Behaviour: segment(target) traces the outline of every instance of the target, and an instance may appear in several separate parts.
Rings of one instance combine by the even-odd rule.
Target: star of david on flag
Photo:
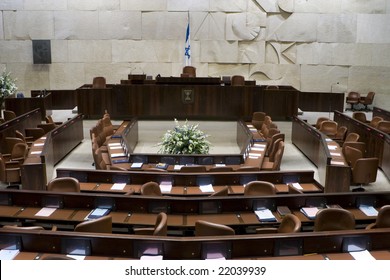
[[[190,24],[188,19],[188,22],[186,32],[185,50],[184,54],[185,58],[185,66],[191,66],[191,57],[190,40]]]

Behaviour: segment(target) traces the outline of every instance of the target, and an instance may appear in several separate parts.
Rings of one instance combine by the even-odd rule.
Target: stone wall
[[[261,84],[291,85],[302,91],[337,92],[358,91],[365,95],[368,91],[376,91],[375,105],[390,108],[390,0],[179,0],[0,0],[0,69],[7,68],[18,81],[18,88],[28,95],[31,89],[71,89],[92,81],[93,76],[106,76],[108,83],[117,83],[131,73],[144,73],[148,75],[179,76],[184,63],[184,42],[188,16],[191,24],[191,45],[192,65],[197,66],[197,76],[218,76],[240,74]],[[33,64],[32,40],[44,39],[51,41],[51,64]]]

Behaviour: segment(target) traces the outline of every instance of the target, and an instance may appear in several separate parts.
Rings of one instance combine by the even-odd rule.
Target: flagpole
[[[187,15],[187,25],[186,32],[185,47],[184,52],[185,66],[191,66],[191,56],[190,39],[190,15],[188,10]]]

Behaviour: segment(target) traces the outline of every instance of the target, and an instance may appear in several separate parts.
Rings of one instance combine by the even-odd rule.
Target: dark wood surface
[[[41,115],[41,119],[44,120],[46,115],[52,115],[51,108],[51,103],[52,101],[50,92],[48,94],[43,97],[29,97],[17,98],[13,95],[5,99],[5,109],[15,112],[16,115],[19,116],[39,108]]]
[[[299,107],[302,111],[317,112],[333,112],[333,110],[343,111],[343,109],[345,102],[344,97],[344,93],[319,92],[299,92]]]
[[[76,91],[75,89],[71,89],[69,90],[49,90],[50,94],[49,98],[51,98],[51,99],[50,105],[52,106],[46,109],[57,110],[61,110],[72,109],[76,107],[77,105]],[[38,96],[42,93],[41,92],[40,90],[32,90],[31,92],[31,96],[34,97]]]
[[[374,106],[372,111],[373,117],[377,116],[381,117],[385,120],[390,121],[390,111],[386,110],[385,109]]]

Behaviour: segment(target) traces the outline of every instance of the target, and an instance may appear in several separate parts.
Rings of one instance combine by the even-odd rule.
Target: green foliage
[[[5,98],[10,95],[16,92],[17,91],[16,80],[11,78],[10,73],[5,71],[4,70],[0,77],[0,107],[3,103]]]
[[[198,129],[198,124],[194,125],[189,125],[187,119],[184,125],[180,126],[179,122],[175,118],[175,125],[174,129],[168,131],[163,135],[162,140],[163,141],[157,144],[161,147],[158,153],[169,154],[208,154],[211,143],[207,139],[208,135]]]

